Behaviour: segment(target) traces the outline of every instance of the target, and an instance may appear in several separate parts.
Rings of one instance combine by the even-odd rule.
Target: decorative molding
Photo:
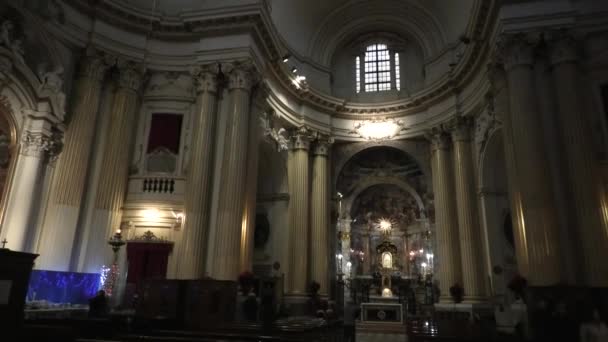
[[[127,241],[129,243],[156,243],[169,244],[173,244],[173,242],[168,240],[163,237],[156,237],[154,233],[152,231],[148,230],[143,234]]]
[[[257,203],[274,202],[289,201],[290,197],[289,193],[276,193],[274,194],[259,194],[257,197]]]

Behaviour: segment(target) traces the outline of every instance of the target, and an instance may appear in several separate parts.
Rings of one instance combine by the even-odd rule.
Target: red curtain
[[[172,251],[173,245],[168,243],[131,242],[127,243],[127,256],[129,269],[128,270],[127,283],[134,284],[138,287],[142,280],[149,279],[166,279],[167,265],[169,253]]]

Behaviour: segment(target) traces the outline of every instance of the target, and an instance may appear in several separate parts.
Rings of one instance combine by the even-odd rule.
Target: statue
[[[21,39],[15,39],[11,46],[11,50],[13,54],[15,59],[21,64],[25,64],[24,56],[25,52]]]
[[[63,91],[63,83],[64,81],[62,76],[64,71],[63,66],[59,65],[54,69],[49,71],[45,71],[46,68],[44,64],[41,64],[38,69],[38,75],[40,79],[41,83],[39,90],[42,91],[47,91],[51,93],[51,96],[55,97],[58,108],[59,113],[56,114],[62,121],[65,113],[65,99],[66,97]]]
[[[0,30],[0,43],[8,48],[12,46],[11,42],[11,38],[12,32],[14,28],[14,24],[9,20],[7,20],[2,23]]]

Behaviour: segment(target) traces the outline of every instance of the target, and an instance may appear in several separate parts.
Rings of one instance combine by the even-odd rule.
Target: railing
[[[142,182],[142,192],[147,193],[166,193],[173,194],[175,191],[175,179],[169,178],[161,178],[153,177],[151,178],[144,178]]]

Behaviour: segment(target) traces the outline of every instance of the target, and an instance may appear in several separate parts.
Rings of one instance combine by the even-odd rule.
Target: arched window
[[[367,46],[362,56],[355,56],[355,84],[356,92],[359,93],[363,90],[365,92],[372,92],[387,91],[393,89],[400,90],[400,75],[399,54],[390,52],[386,44],[379,43],[375,43]]]

